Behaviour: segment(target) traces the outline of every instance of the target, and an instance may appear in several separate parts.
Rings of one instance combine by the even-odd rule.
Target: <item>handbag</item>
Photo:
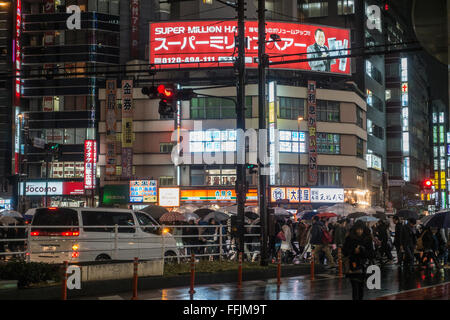
[[[276,237],[281,240],[284,241],[286,241],[286,239],[285,235],[283,231],[280,231],[277,235]]]
[[[328,244],[332,242],[332,238],[330,233],[327,230],[323,229],[321,230],[323,231],[322,238],[322,243],[324,244]]]

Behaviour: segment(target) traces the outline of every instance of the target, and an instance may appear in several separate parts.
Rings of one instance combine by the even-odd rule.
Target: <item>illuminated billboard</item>
[[[130,198],[130,202],[135,203],[157,203],[157,180],[132,180],[129,184],[130,188],[129,193]]]
[[[235,37],[237,33],[237,21],[179,21],[177,22],[166,22],[150,23],[150,64],[154,64],[158,68],[184,68],[221,67],[232,66],[237,56],[237,48],[235,44]],[[304,59],[312,60],[271,66],[270,68],[307,70],[345,74],[350,74],[350,63],[349,58],[338,58],[340,56],[349,54],[350,36],[350,30],[346,29],[282,22],[266,22],[266,52],[270,57],[270,61],[277,62]],[[247,40],[245,63],[247,68],[257,68],[258,46],[258,30],[257,21],[247,21],[245,33]],[[280,41],[271,41],[270,35],[279,35]],[[320,57],[329,57],[321,61]],[[282,57],[279,55],[291,55]]]

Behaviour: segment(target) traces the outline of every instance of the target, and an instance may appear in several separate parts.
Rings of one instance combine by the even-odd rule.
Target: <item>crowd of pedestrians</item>
[[[439,269],[449,266],[448,253],[450,248],[449,229],[428,228],[418,224],[416,219],[403,219],[393,215],[392,221],[395,226],[395,232],[391,232],[389,220],[379,220],[375,223],[368,223],[351,219],[341,219],[331,222],[329,218],[320,218],[315,215],[310,223],[301,220],[292,224],[291,220],[278,221],[278,226],[275,230],[273,246],[271,251],[273,263],[276,259],[277,255],[281,249],[282,262],[287,263],[309,262],[314,257],[315,264],[321,264],[332,271],[336,270],[339,247],[342,251],[343,271],[350,280],[352,284],[354,299],[362,299],[366,278],[366,270],[369,265],[377,265],[394,264],[393,251],[397,255],[396,263],[406,272],[410,272],[416,268],[430,268],[435,267]],[[291,241],[297,239],[297,244]]]

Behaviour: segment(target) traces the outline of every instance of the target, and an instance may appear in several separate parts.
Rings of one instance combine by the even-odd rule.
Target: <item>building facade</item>
[[[112,71],[120,63],[119,37],[120,31],[119,0],[73,0],[30,2],[24,0],[22,4],[22,17],[20,44],[22,52],[21,89],[20,113],[23,119],[17,139],[21,150],[20,166],[17,174],[22,177],[18,186],[22,208],[41,206],[72,206],[95,205],[96,201],[95,195],[87,193],[84,188],[84,153],[85,139],[97,140],[97,131],[98,89],[105,86],[105,74]],[[66,13],[67,7],[77,5],[81,11],[80,28],[69,28],[67,21],[71,13]],[[44,144],[53,144],[54,151],[45,148]]]

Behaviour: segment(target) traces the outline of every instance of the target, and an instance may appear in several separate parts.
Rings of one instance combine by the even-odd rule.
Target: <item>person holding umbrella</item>
[[[217,245],[219,241],[219,237],[218,233],[219,233],[218,227],[214,218],[211,218],[208,223],[209,226],[205,229],[200,238],[201,241],[206,245],[208,245],[205,250],[206,251],[205,253],[211,255],[217,253],[218,249]],[[213,255],[212,259],[214,260],[215,258]]]
[[[405,256],[404,258],[405,260],[404,266],[406,271],[413,271],[414,261],[414,250],[416,246],[417,240],[416,227],[415,229],[416,223],[416,219],[410,217],[407,224],[403,227],[401,235],[401,245],[403,249]]]
[[[350,280],[352,287],[352,300],[361,300],[363,299],[366,276],[366,270],[369,263],[374,257],[374,252],[372,242],[372,238],[368,229],[362,221],[356,221],[345,240],[343,247],[343,254],[349,263],[346,271],[346,275]]]
[[[199,228],[195,226],[195,219],[189,219],[188,222],[189,226],[190,225],[194,227],[187,227],[183,228],[183,236],[187,236],[183,238],[183,243],[187,246],[197,246],[199,243]],[[196,254],[198,253],[197,249],[199,248],[197,247],[188,247],[187,250],[187,254],[189,255],[192,253]]]
[[[319,217],[315,216],[313,218],[313,223],[311,231],[311,238],[310,242],[313,247],[315,260],[317,264],[319,261],[319,256],[321,252],[325,252],[324,253],[327,259],[328,263],[330,269],[336,268],[334,260],[331,254],[329,246],[329,242],[324,235],[325,235],[325,231],[328,232],[325,228],[324,222],[319,221]]]
[[[403,228],[401,219],[397,216],[393,216],[393,221],[395,225],[394,245],[395,249],[396,247],[397,259],[397,263],[400,267],[401,266],[403,261],[403,252],[402,248],[401,239],[402,230]]]

